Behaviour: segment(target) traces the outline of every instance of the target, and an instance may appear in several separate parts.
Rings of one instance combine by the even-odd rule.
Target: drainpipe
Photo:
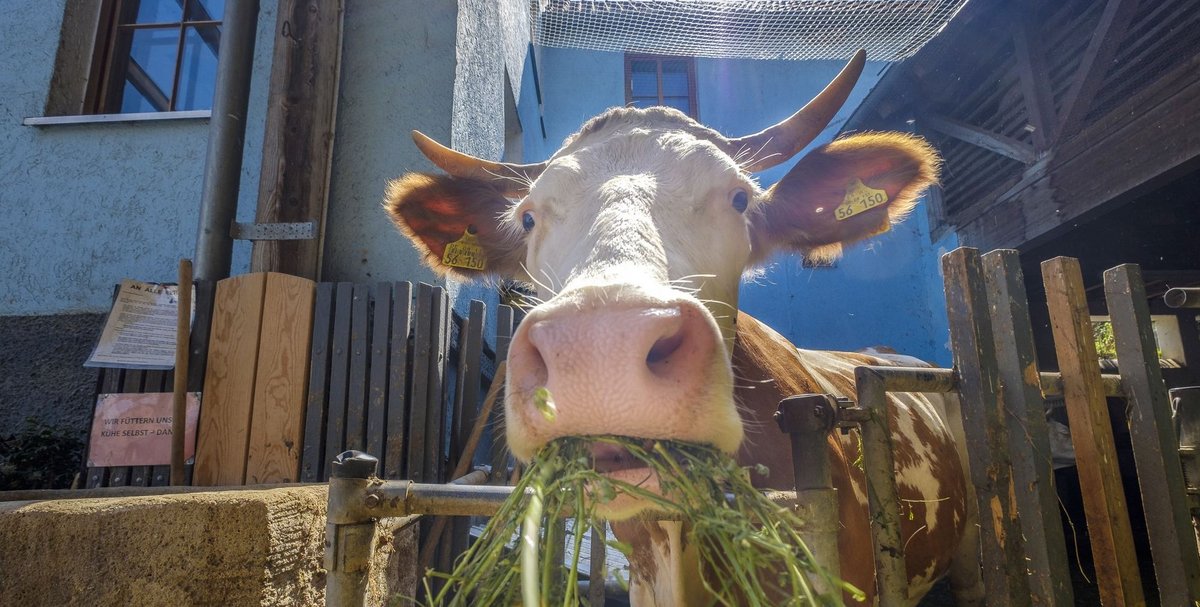
[[[240,0],[226,3],[220,44],[203,185],[195,255],[195,281],[214,281],[230,276],[232,249],[231,224],[235,218],[242,165],[247,110],[260,0]]]

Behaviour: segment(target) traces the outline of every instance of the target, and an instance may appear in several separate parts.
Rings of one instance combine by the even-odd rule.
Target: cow
[[[841,107],[865,66],[861,50],[820,94],[785,121],[752,135],[730,139],[671,108],[613,108],[588,121],[544,163],[520,165],[488,161],[454,151],[414,130],[416,146],[445,174],[409,173],[389,183],[384,202],[386,212],[434,270],[466,281],[501,276],[535,285],[538,299],[513,336],[508,360],[504,410],[508,445],[515,456],[528,461],[542,445],[562,436],[614,435],[705,443],[769,471],[755,482],[763,488],[790,489],[793,476],[787,439],[771,421],[780,398],[804,392],[854,397],[853,367],[889,363],[871,355],[801,350],[762,323],[736,309],[742,274],[781,252],[797,252],[811,259],[833,259],[846,245],[885,231],[911,211],[923,191],[938,178],[939,156],[925,141],[904,133],[880,132],[849,135],[810,151],[777,183],[764,191],[751,174],[786,161],[812,142]],[[961,605],[981,601],[974,508],[958,440],[962,428],[943,402],[932,396],[905,394],[889,397],[911,603],[915,604],[947,570]],[[630,600],[640,606],[707,604],[696,553],[680,523],[649,522],[637,516],[647,504],[624,497],[603,507],[618,537],[632,545]],[[875,585],[866,497],[857,436],[832,433],[828,439],[842,527],[839,539],[841,576],[874,600]],[[594,466],[614,479],[639,482],[648,475],[618,449],[594,447]],[[543,415],[546,391],[553,396],[555,416]]]

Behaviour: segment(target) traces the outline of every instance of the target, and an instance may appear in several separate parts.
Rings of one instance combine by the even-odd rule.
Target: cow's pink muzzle
[[[645,306],[619,302],[608,305],[557,305],[533,310],[515,333],[509,355],[507,398],[507,428],[510,447],[518,457],[529,459],[539,447],[556,438],[567,436],[610,435],[709,443],[731,453],[740,443],[743,429],[734,409],[728,359],[715,323],[702,305],[688,298]]]

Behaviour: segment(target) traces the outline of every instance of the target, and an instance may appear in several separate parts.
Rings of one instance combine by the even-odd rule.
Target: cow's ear
[[[525,244],[521,234],[505,225],[505,217],[513,203],[493,184],[473,179],[441,175],[410,173],[389,183],[384,202],[385,209],[398,228],[422,254],[427,265],[440,274],[450,274],[469,279],[491,276],[509,278],[518,277],[525,255]]]
[[[888,230],[891,224],[901,221],[914,206],[925,188],[936,182],[940,161],[934,149],[922,139],[902,133],[882,132],[855,135],[834,141],[807,154],[776,184],[767,191],[762,202],[751,216],[751,232],[755,262],[763,262],[772,252],[782,249],[797,250],[814,260],[837,258],[844,245]]]

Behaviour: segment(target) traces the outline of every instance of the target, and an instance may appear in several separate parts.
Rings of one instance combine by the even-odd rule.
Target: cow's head
[[[797,251],[809,257],[833,257],[844,244],[882,232],[910,210],[920,192],[936,178],[937,156],[923,140],[899,133],[871,133],[846,137],[810,152],[773,187],[763,191],[750,174],[790,159],[822,131],[845,100],[863,68],[861,51],[822,93],[792,117],[755,135],[730,139],[669,108],[614,108],[584,124],[548,161],[533,166],[487,162],[445,148],[416,132],[413,137],[423,152],[449,175],[408,174],[389,185],[386,210],[436,270],[470,278],[488,275],[520,279],[536,286],[541,303],[531,310],[512,340],[508,366],[506,421],[509,446],[518,457],[529,459],[540,446],[560,436],[608,434],[709,443],[731,454],[739,447],[744,432],[734,401],[730,362],[739,280],[745,269],[780,251]],[[618,478],[641,480],[645,471],[622,469],[621,453],[596,452],[597,462]]]

